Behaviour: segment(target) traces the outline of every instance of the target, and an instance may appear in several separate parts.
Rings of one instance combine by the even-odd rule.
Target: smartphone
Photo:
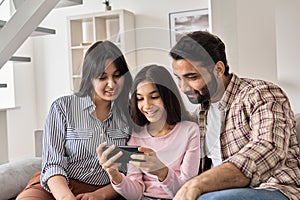
[[[116,146],[116,148],[108,155],[108,159],[109,159],[115,155],[119,152],[122,151],[122,156],[115,161],[122,164],[121,165],[119,168],[120,171],[126,171],[127,167],[127,165],[131,159],[132,160],[141,162],[145,162],[142,160],[136,160],[131,158],[130,156],[133,154],[143,154],[143,152],[139,152],[138,149],[139,146]],[[104,147],[104,149],[105,150],[110,147],[108,146]]]
[[[139,146],[118,146],[118,148],[122,149],[122,150],[134,153],[141,153],[143,152],[139,152],[138,149]]]

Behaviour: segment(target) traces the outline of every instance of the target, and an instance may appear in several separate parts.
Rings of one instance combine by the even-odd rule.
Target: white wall
[[[285,1],[275,0],[277,1],[276,14],[276,33],[277,38],[276,42],[277,46],[277,64],[278,82],[287,93],[290,98],[293,108],[296,113],[300,112],[300,77],[299,79],[300,71],[300,61],[299,57],[300,53],[300,38],[299,40],[300,32],[300,15],[299,11],[300,5],[300,0],[289,0],[288,3]]]
[[[33,133],[37,126],[36,98],[35,87],[36,89],[35,75],[34,71],[35,67],[34,57],[32,57],[32,62],[27,63],[23,63],[19,62],[14,63],[14,72],[15,90],[15,94],[16,108],[7,111],[7,130],[8,148],[9,160],[17,160],[25,157],[29,157],[33,155],[34,151],[34,137]],[[33,49],[32,40],[33,39],[29,38],[16,53],[16,55],[25,56],[31,56]]]
[[[265,79],[273,82],[277,82],[276,55],[276,42],[275,37],[276,33],[275,28],[275,12],[273,0],[254,0],[250,1],[246,0],[229,0],[225,1],[219,0],[212,0],[212,18],[213,32],[221,37],[226,44],[229,63],[232,72],[244,77],[251,77]]]
[[[238,66],[240,75],[250,77],[265,79],[277,83],[276,55],[276,42],[275,35],[276,37],[275,24],[275,11],[274,7],[275,5],[273,0],[252,0],[251,2],[246,0],[236,0],[237,20],[237,27],[238,49],[238,57],[239,61]]]
[[[300,6],[300,1],[296,0],[287,1],[275,0],[254,0],[250,1],[246,0],[212,0],[212,16],[213,32],[220,36],[224,41],[227,47],[229,63],[232,71],[241,76],[263,79],[274,82],[283,88],[289,97],[294,111],[296,113],[300,112],[300,104],[298,103],[300,96],[300,82],[298,75],[300,72],[300,62],[297,58],[300,51],[300,42],[298,38],[300,34],[300,14],[297,10]]]
[[[299,3],[295,0],[289,1],[290,7],[276,7],[274,2],[280,2],[280,0],[275,1],[269,0],[256,0],[252,1],[242,0],[212,0],[213,31],[222,37],[227,46],[229,61],[232,70],[240,75],[270,80],[282,84],[288,80],[288,84],[284,86],[293,103],[295,110],[300,113],[299,104],[297,108],[296,100],[300,98],[298,81],[295,77],[299,72],[296,54],[288,54],[289,50],[278,49],[278,47],[288,49],[291,45],[293,51],[299,52],[299,44],[292,39],[300,34],[297,21],[300,17],[296,10]],[[68,40],[66,16],[104,11],[104,7],[100,0],[86,0],[86,5],[55,9],[51,12],[41,25],[56,29],[57,34],[32,39],[33,62],[34,68],[30,67],[26,70],[20,68],[17,76],[18,96],[17,102],[22,108],[11,112],[9,127],[11,138],[9,142],[10,150],[10,160],[34,154],[33,149],[33,130],[42,128],[50,105],[55,98],[70,93],[70,81],[68,61]],[[168,55],[169,48],[168,13],[178,11],[207,8],[209,3],[205,0],[196,1],[192,0],[179,1],[169,0],[112,0],[112,9],[126,9],[135,13],[137,33],[136,43],[137,47],[137,65],[141,66],[149,63],[158,63],[169,66],[171,61]],[[16,138],[21,138],[23,144],[17,143],[18,147],[22,145],[21,151],[15,144]],[[289,19],[290,24],[285,24],[285,19]],[[29,85],[24,84],[24,80],[29,81]],[[290,73],[285,70],[288,64]],[[288,14],[292,10],[292,17]],[[23,86],[25,91],[20,91]],[[283,31],[281,27],[288,29]],[[275,11],[275,7],[280,10]]]

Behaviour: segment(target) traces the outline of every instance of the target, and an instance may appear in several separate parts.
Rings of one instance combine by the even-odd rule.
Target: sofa
[[[41,169],[41,165],[42,143],[42,130],[38,130],[34,132],[35,136],[35,157],[22,160],[0,165],[0,200],[4,200],[13,199],[21,192],[26,185],[28,181],[33,174]],[[297,137],[300,147],[300,113],[295,115],[296,123]]]
[[[12,200],[22,191],[33,174],[41,169],[41,164],[42,158],[41,160],[42,150],[42,135],[43,131],[41,130],[34,131],[35,145],[35,157],[28,158],[0,165],[0,200]]]

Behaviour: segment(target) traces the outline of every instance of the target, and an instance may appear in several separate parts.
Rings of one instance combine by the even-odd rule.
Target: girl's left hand
[[[145,153],[143,154],[135,154],[131,155],[131,158],[134,159],[139,160],[143,160],[141,161],[135,161],[131,160],[129,163],[144,171],[157,176],[160,181],[164,181],[167,176],[168,172],[168,167],[163,163],[159,160],[156,154],[152,149],[144,147],[139,147],[139,151]]]

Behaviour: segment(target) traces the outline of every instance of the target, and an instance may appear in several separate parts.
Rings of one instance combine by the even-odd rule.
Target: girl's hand
[[[156,154],[152,149],[143,147],[139,147],[139,151],[145,153],[143,154],[135,154],[131,155],[132,160],[133,159],[141,160],[143,161],[130,161],[129,163],[135,166],[143,171],[150,173],[157,176],[160,181],[164,181],[167,176],[168,172],[168,167],[163,164],[158,158]]]
[[[62,200],[77,200],[73,194],[69,195],[62,197]]]
[[[110,184],[96,190],[92,192],[85,193],[79,194],[76,196],[76,200],[100,200],[115,199],[119,196],[117,192],[115,191],[111,185],[112,184]]]
[[[118,167],[122,164],[115,161],[121,157],[123,153],[121,151],[116,154],[109,159],[108,160],[108,156],[116,147],[117,146],[113,145],[109,147],[105,150],[103,149],[106,147],[106,143],[101,143],[97,149],[98,159],[100,164],[104,170],[106,170],[109,176],[112,183],[117,184],[121,183],[122,179],[122,174],[118,171]]]

